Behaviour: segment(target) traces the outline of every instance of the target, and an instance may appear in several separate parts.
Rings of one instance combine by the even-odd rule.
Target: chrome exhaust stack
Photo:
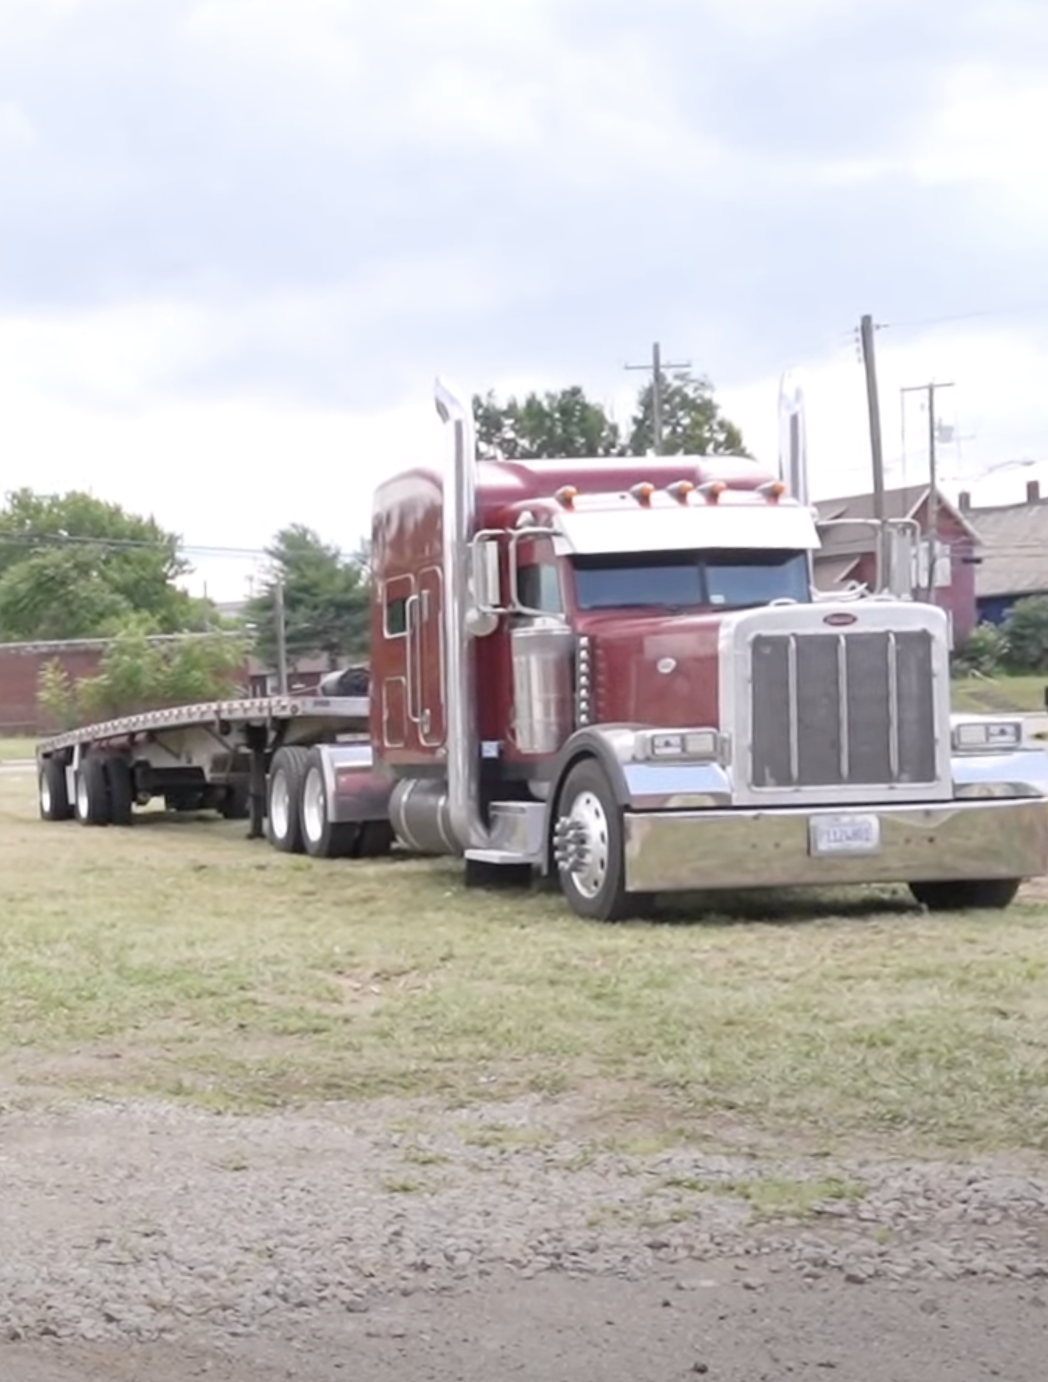
[[[438,378],[435,387],[435,404],[439,416],[452,433],[451,459],[443,480],[443,544],[446,728],[447,752],[447,812],[452,833],[460,850],[489,847],[489,834],[480,813],[479,758],[475,657],[471,634],[470,545],[476,522],[476,442],[471,406]]]

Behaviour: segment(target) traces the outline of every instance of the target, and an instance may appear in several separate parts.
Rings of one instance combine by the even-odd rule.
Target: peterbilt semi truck
[[[1023,880],[1048,873],[1048,756],[1024,741],[1022,718],[951,715],[948,620],[936,606],[876,593],[826,599],[813,592],[812,559],[821,537],[813,508],[788,492],[781,474],[747,457],[652,456],[620,459],[478,460],[469,404],[438,383],[435,402],[448,440],[446,464],[409,470],[378,486],[373,504],[370,674],[367,700],[331,696],[188,707],[75,730],[40,745],[41,813],[50,820],[74,813],[87,824],[132,820],[132,804],[164,792],[165,772],[196,783],[206,804],[242,809],[277,848],[323,856],[381,853],[395,844],[419,854],[461,856],[468,884],[534,877],[557,883],[575,914],[608,921],[639,911],[653,893],[900,882],[929,908],[1007,907]]]

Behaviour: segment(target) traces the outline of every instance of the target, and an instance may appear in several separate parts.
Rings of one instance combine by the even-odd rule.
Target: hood
[[[594,694],[593,718],[598,722],[647,724],[668,727],[719,727],[718,678],[718,646],[722,616],[714,613],[685,615],[622,613],[580,614],[576,630],[590,639]]]

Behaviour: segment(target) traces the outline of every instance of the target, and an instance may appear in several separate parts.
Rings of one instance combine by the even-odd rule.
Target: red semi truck
[[[282,849],[327,856],[380,853],[397,842],[418,854],[463,856],[468,883],[537,875],[556,880],[577,915],[610,920],[633,912],[650,893],[902,881],[928,907],[1006,907],[1024,879],[1048,873],[1048,756],[1024,742],[1022,718],[951,715],[947,616],[932,605],[881,595],[826,600],[812,591],[811,555],[821,541],[813,509],[788,493],[781,478],[748,458],[681,456],[529,462],[477,460],[469,406],[438,383],[436,402],[451,442],[446,466],[409,470],[377,488],[372,527],[373,596],[368,700],[332,696],[188,707],[70,731],[39,746],[41,812],[49,820],[75,814],[85,823],[126,822],[150,795],[252,815],[252,830]]]

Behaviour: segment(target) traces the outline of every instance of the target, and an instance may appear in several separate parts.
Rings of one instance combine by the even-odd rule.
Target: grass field
[[[952,681],[952,697],[955,710],[972,713],[1021,712],[1042,715],[1045,711],[1045,689],[1048,684],[1048,676],[1042,675],[1002,676],[996,678],[958,677]]]
[[[22,761],[34,758],[37,741],[34,737],[6,737],[0,736],[0,762]]]
[[[155,815],[126,831],[37,821],[33,777],[10,771],[0,775],[0,1031],[8,1104],[65,1094],[141,1092],[235,1110],[402,1095],[454,1104],[537,1091],[580,1098],[605,1136],[785,1139],[810,1151],[850,1143],[931,1148],[1048,1147],[1048,903],[1034,889],[1005,915],[925,916],[898,890],[787,899],[740,894],[726,914],[692,901],[654,923],[605,926],[581,923],[552,894],[465,892],[455,863],[391,859],[364,864],[288,857],[245,839],[242,824]]]

